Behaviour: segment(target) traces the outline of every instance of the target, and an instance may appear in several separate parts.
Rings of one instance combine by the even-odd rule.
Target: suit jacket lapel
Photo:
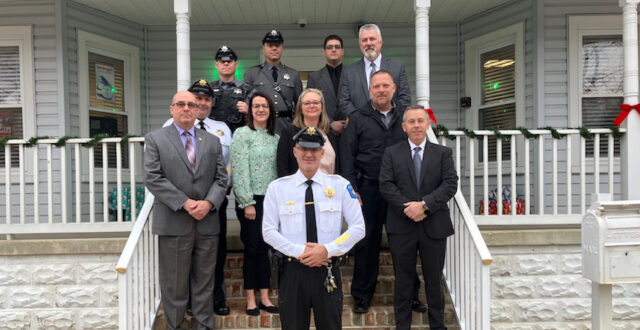
[[[405,141],[404,144],[405,144],[405,148],[403,148],[403,153],[402,157],[405,158],[405,162],[408,166],[411,179],[411,182],[415,183],[416,181],[416,176],[415,169],[413,163],[413,156],[412,158],[413,153],[411,149],[411,147],[408,141]],[[417,186],[416,189],[418,189]]]
[[[431,143],[427,140],[425,146],[423,153],[423,156],[421,168],[421,172],[423,175],[421,176],[420,183],[421,187],[424,180],[426,176],[426,170],[428,167],[428,163],[432,161],[435,161],[430,157],[430,150],[432,147]]]
[[[360,77],[361,85],[363,89],[364,95],[367,95],[367,99],[370,99],[370,95],[368,87],[367,79],[365,71],[365,62],[362,58],[359,62],[355,62],[357,63],[357,73]]]
[[[206,139],[203,139],[202,136],[205,132],[202,132],[202,130],[196,128],[195,131],[196,138],[197,142],[196,157],[195,167],[194,174],[198,169],[202,161],[201,161],[204,155],[204,151],[205,147],[207,147],[206,143]]]
[[[175,127],[174,125],[170,125],[171,129],[167,130],[166,130],[168,138],[170,142],[178,152],[178,153],[185,164],[190,170],[192,168],[191,167],[187,157],[185,149],[178,131]]]
[[[326,66],[325,64],[325,66],[321,71],[320,83],[324,85],[323,88],[325,93],[329,93],[334,97],[332,98],[336,98],[335,92],[331,78],[331,77]]]
[[[388,60],[390,60],[386,57],[381,55],[382,56],[381,59],[380,70],[390,71],[389,70],[389,65]]]

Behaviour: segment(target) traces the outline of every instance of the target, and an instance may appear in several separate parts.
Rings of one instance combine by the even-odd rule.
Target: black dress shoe
[[[229,315],[230,313],[230,308],[225,304],[227,303],[223,302],[219,304],[214,304],[214,313],[218,315]]]
[[[246,308],[246,314],[250,316],[258,316],[260,315],[260,311],[258,307],[251,309]]]
[[[356,301],[356,302],[353,309],[354,313],[360,314],[364,314],[368,312],[369,306],[369,304],[362,301]]]
[[[260,309],[265,310],[270,313],[274,314],[279,313],[279,309],[278,306],[267,306],[263,304],[260,302],[258,306],[259,308]]]
[[[427,310],[427,306],[418,300],[414,300],[412,303],[411,307],[414,312],[423,313],[425,313]]]

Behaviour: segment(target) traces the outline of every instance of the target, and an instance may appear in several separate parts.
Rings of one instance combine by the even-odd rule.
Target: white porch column
[[[623,82],[624,102],[626,104],[634,105],[639,103],[638,34],[637,5],[640,0],[620,0],[619,3],[623,10],[623,41],[624,63],[624,78]],[[621,143],[621,168],[622,200],[640,200],[640,173],[637,166],[640,162],[640,154],[637,149],[640,144],[640,115],[638,111],[632,110],[621,126],[626,128],[627,132],[623,135]]]
[[[186,90],[191,86],[190,69],[190,15],[191,11],[190,0],[174,0],[174,12],[176,16],[177,56],[177,91]]]
[[[415,19],[416,51],[416,99],[418,104],[426,108],[430,107],[429,103],[430,97],[430,79],[429,56],[429,12],[431,0],[414,0]]]

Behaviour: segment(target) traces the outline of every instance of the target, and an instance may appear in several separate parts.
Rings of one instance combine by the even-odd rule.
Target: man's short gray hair
[[[410,110],[422,110],[426,112],[425,108],[423,106],[419,105],[415,104],[417,105],[411,105],[406,108],[403,114],[402,121],[403,122],[405,121],[407,112]],[[429,117],[427,114],[427,118],[429,121]]]
[[[361,26],[358,33],[358,37],[360,40],[361,35],[364,30],[376,30],[380,39],[382,39],[381,31],[379,27],[376,24],[370,23]]]

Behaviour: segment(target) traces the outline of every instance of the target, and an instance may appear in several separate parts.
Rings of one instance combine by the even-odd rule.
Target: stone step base
[[[393,306],[374,306],[365,314],[359,314],[353,313],[351,306],[345,306],[342,315],[342,329],[388,329],[395,328],[395,322]],[[270,314],[265,311],[261,311],[261,316],[247,316],[244,310],[232,310],[231,315],[223,316],[216,315],[214,318],[214,329],[245,329],[249,328],[270,329],[281,329],[279,314]],[[429,329],[427,313],[419,313],[413,312],[412,325],[412,329]],[[455,330],[460,329],[455,316],[452,306],[448,305],[445,311],[445,324],[448,329]],[[164,321],[164,317],[160,314],[153,329],[156,330],[163,330],[167,329]],[[188,316],[182,324],[182,328],[187,329],[191,329],[193,322],[193,318]],[[315,329],[314,320],[312,311],[311,318],[311,329]]]

